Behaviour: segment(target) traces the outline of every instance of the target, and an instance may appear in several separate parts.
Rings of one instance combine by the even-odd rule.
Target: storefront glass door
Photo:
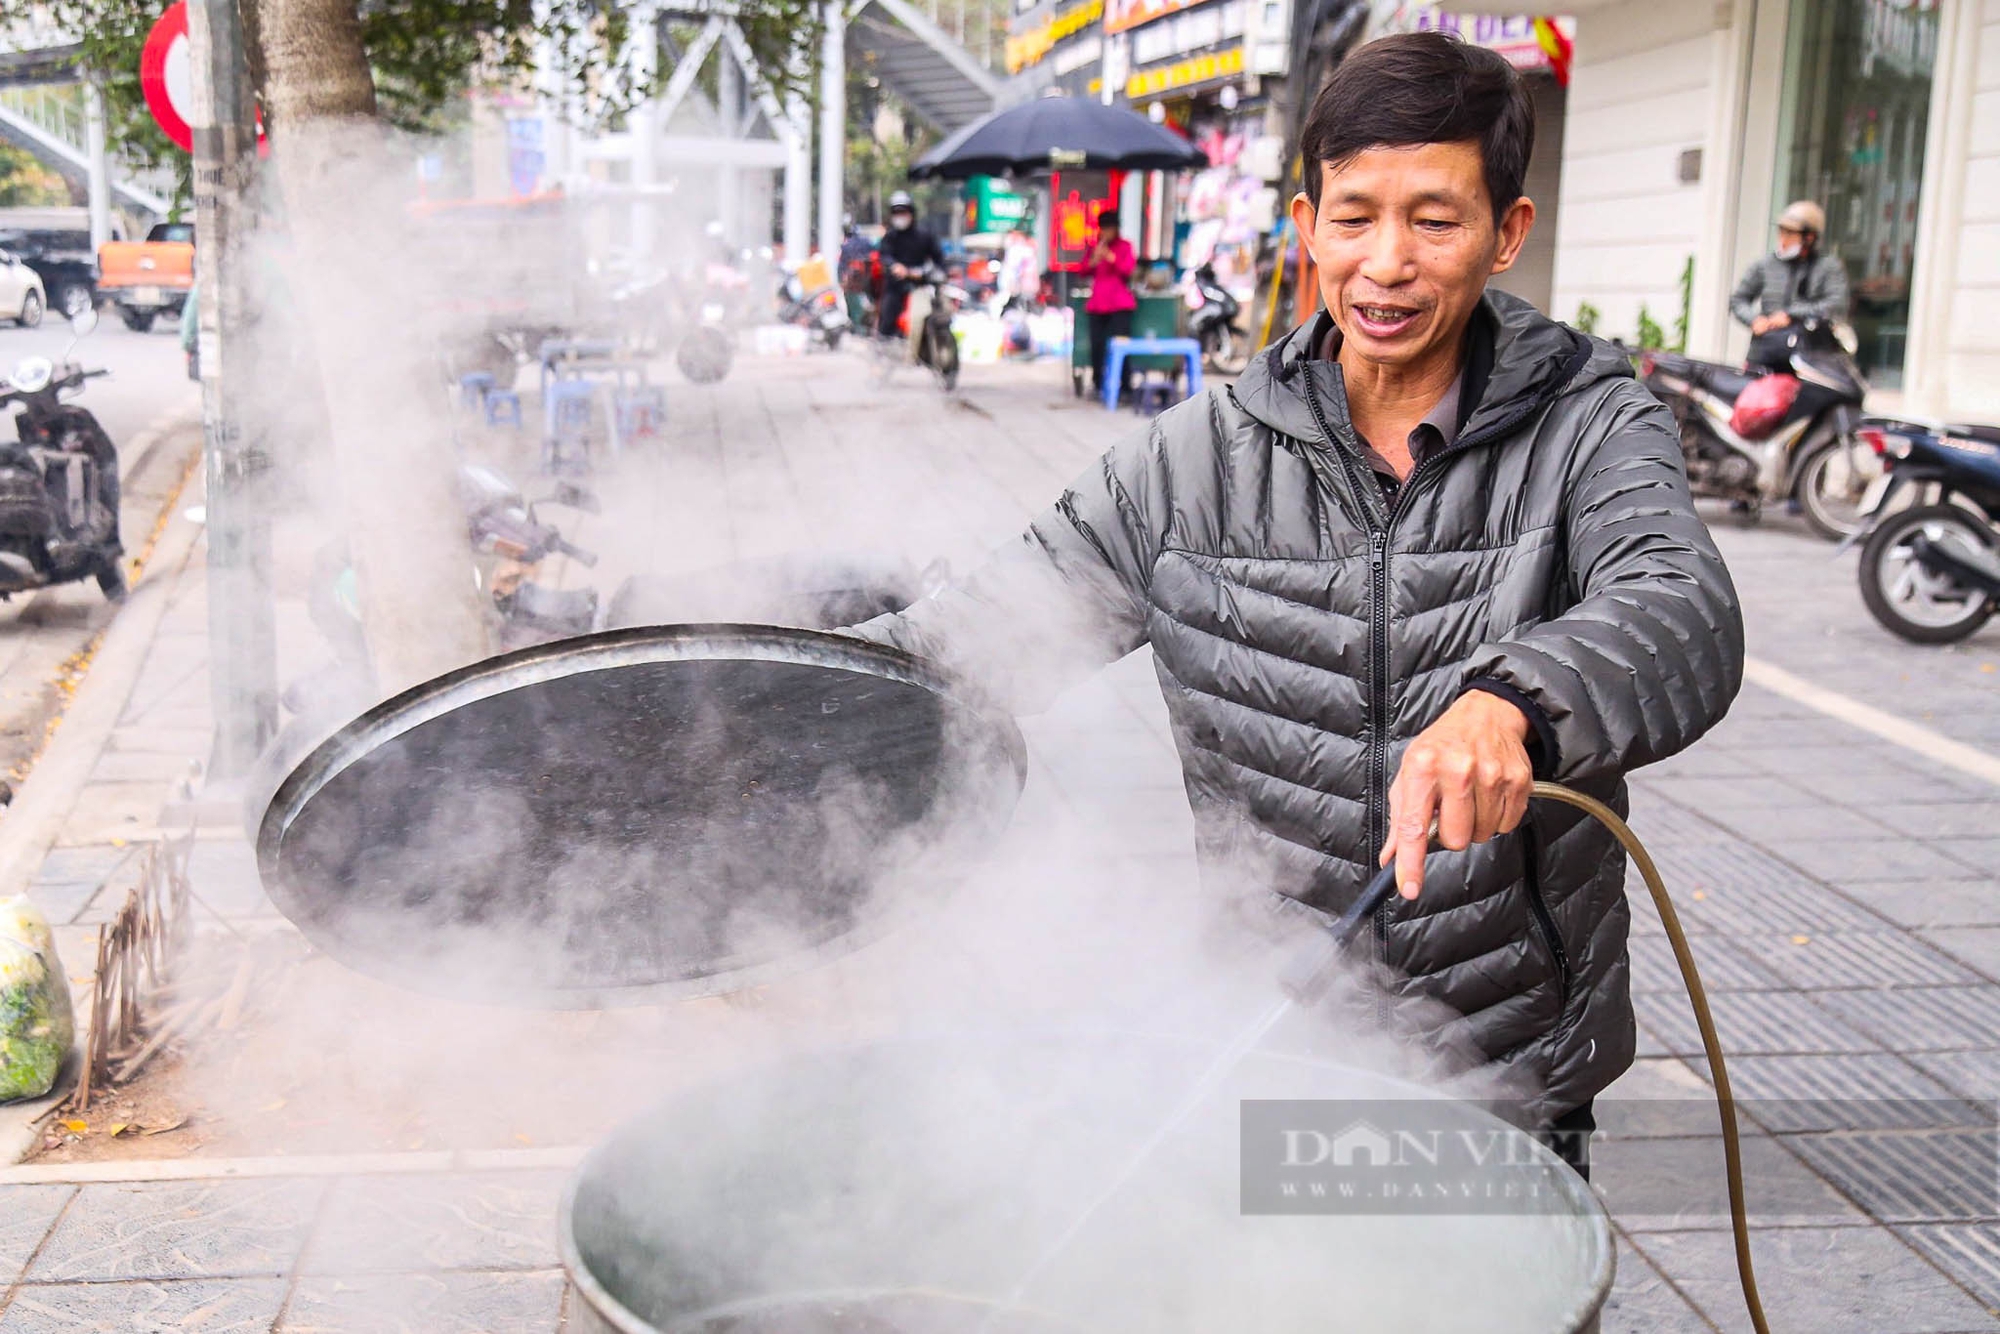
[[[1936,49],[1938,0],[1793,0],[1790,12],[1773,213],[1795,198],[1817,200],[1827,212],[1829,243],[1846,264],[1853,294],[1850,316],[1860,342],[1859,361],[1875,387],[1901,386],[1926,130]]]

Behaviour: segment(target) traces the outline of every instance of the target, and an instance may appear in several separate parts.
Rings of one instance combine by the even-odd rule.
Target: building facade
[[[1738,358],[1749,338],[1728,312],[1728,297],[1741,270],[1774,245],[1773,218],[1788,200],[1810,197],[1827,210],[1828,243],[1848,267],[1860,357],[1883,409],[2000,421],[2000,0],[1569,0],[1576,22],[1554,231],[1551,313],[1566,320],[1594,317],[1599,333],[1632,337],[1647,319],[1674,337],[1684,322],[1687,347],[1697,355]],[[1504,0],[1448,0],[1447,10],[1531,12]]]

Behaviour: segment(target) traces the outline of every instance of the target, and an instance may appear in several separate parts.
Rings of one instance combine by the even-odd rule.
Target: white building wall
[[[1573,323],[1583,302],[1599,310],[1598,333],[1629,337],[1636,333],[1641,303],[1669,334],[1680,310],[1680,277],[1687,260],[1702,248],[1705,190],[1727,164],[1704,163],[1700,182],[1681,184],[1679,171],[1682,152],[1707,147],[1719,97],[1714,85],[1716,5],[1625,0],[1579,13],[1564,139],[1552,316]]]
[[[1945,261],[1951,265],[1941,401],[1922,405],[1946,414],[1987,422],[2000,422],[2000,0],[1961,0],[1979,19],[1970,36],[1976,55],[1971,81],[1973,89],[1959,192],[1959,218],[1945,222],[1957,235],[1944,237]],[[1940,50],[1940,63],[1950,57]]]

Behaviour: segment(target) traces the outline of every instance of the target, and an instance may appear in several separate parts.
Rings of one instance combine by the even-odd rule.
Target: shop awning
[[[847,29],[849,61],[864,57],[868,68],[922,119],[940,134],[949,134],[995,110],[1002,80],[906,0],[868,0],[855,13]]]

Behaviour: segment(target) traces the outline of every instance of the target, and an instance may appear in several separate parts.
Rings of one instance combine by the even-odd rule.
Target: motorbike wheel
[[[960,365],[956,340],[948,333],[933,331],[930,337],[932,346],[930,360],[942,388],[948,393],[954,390],[958,380]]]
[[[121,602],[125,598],[128,588],[122,565],[118,559],[114,557],[107,559],[100,564],[94,576],[100,590],[109,602]]]
[[[1865,521],[1859,510],[1860,501],[1881,467],[1872,452],[1850,440],[1841,437],[1815,448],[1801,463],[1794,491],[1807,524],[1815,533],[1830,540],[1840,540],[1859,530]]]
[[[138,311],[128,308],[120,308],[120,315],[127,328],[136,333],[146,333],[152,328],[155,316],[153,311]]]
[[[24,297],[17,320],[19,327],[30,328],[38,326],[42,318],[44,306],[41,294],[30,290]]]
[[[1204,360],[1208,370],[1220,375],[1238,375],[1247,367],[1251,354],[1248,338],[1227,324],[1215,329],[1205,341]]]
[[[1886,629],[1912,642],[1931,644],[1955,642],[1975,633],[1995,612],[1994,600],[1982,591],[1966,587],[1948,575],[1932,573],[1920,564],[1912,548],[1912,540],[1920,534],[1932,543],[1993,553],[2000,541],[1976,516],[1948,503],[1905,510],[1886,518],[1864,546],[1859,566],[1860,590],[1867,609]]]
[[[841,329],[831,329],[823,331],[822,337],[826,348],[829,352],[838,350],[843,335],[845,331]]]

